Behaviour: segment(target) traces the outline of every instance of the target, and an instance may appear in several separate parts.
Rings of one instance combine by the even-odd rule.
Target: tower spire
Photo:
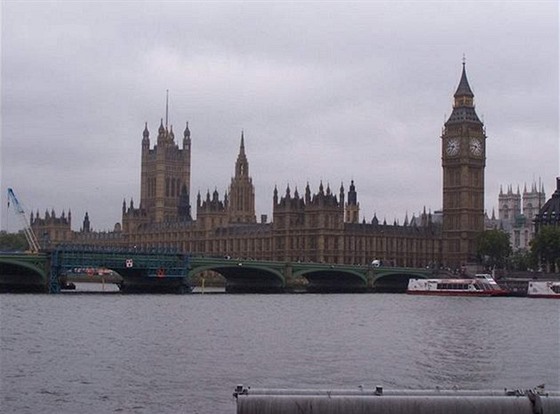
[[[249,172],[249,164],[245,153],[244,136],[244,131],[242,130],[241,135],[241,139],[239,151],[235,166],[235,175],[232,177],[229,189],[228,211],[229,221],[232,223],[256,223],[255,208],[255,202],[254,187]]]
[[[168,105],[169,91],[167,88],[166,93],[166,116],[165,121],[166,119],[165,125],[166,131],[168,127]]]
[[[241,135],[241,139],[238,157],[236,163],[236,176],[248,176],[248,162],[245,151],[244,138],[244,132],[242,129]]]
[[[458,87],[454,95],[454,99],[453,110],[451,115],[445,124],[445,127],[449,127],[452,124],[460,124],[465,122],[474,123],[481,125],[483,125],[476,113],[474,102],[474,95],[469,84],[466,73],[465,58],[463,58],[462,67],[462,72]]]
[[[472,97],[470,98],[474,97],[474,95],[470,87],[469,83],[467,79],[466,70],[466,60],[464,55],[463,54],[462,65],[462,73],[460,81],[457,89],[454,96],[455,98],[463,96]]]
[[[485,147],[486,138],[483,124],[475,113],[474,96],[467,79],[466,68],[466,60],[463,55],[461,79],[454,95],[453,112],[445,124],[442,136],[443,198],[443,216],[442,249],[444,261],[449,265],[458,266],[476,261],[476,236],[484,230],[484,171],[486,158]],[[466,200],[459,207],[455,200]],[[508,188],[508,196],[513,192]]]

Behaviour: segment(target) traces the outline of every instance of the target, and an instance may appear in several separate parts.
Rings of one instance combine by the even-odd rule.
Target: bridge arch
[[[217,273],[224,277],[226,281],[226,292],[231,293],[246,293],[250,292],[269,293],[276,293],[283,292],[286,285],[286,280],[282,270],[257,262],[248,262],[235,260],[213,259],[202,260],[195,258],[191,258],[191,268],[189,271],[189,279],[198,274],[207,271],[212,271]]]
[[[408,283],[411,278],[424,279],[431,277],[431,275],[418,269],[400,268],[379,268],[375,270],[372,280],[372,289],[377,292],[398,293],[403,293],[407,291]]]
[[[2,290],[13,292],[21,291],[22,292],[40,292],[44,293],[48,292],[49,286],[49,274],[46,268],[46,258],[42,256],[19,255],[15,254],[14,255],[0,256],[0,285]]]
[[[349,269],[338,268],[334,266],[327,267],[323,267],[312,268],[306,267],[293,272],[294,277],[301,277],[308,280],[307,291],[312,292],[357,292],[366,291],[367,287],[367,275],[361,272]]]

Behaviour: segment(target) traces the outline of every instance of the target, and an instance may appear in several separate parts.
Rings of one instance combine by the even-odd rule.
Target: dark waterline
[[[432,389],[438,386],[472,389],[531,388],[544,382],[548,389],[560,389],[560,301],[522,298],[416,297],[396,294],[268,295],[11,295],[0,295],[1,359],[1,406],[4,412],[31,413],[98,413],[102,412],[167,413],[234,413],[236,408],[232,393],[237,384],[279,388],[344,388],[382,386],[397,389]]]

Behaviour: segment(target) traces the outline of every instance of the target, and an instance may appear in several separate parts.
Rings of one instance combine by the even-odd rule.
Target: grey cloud
[[[193,139],[192,190],[225,190],[233,173],[241,129],[245,131],[247,152],[256,189],[257,213],[270,214],[273,187],[318,187],[321,180],[335,189],[354,178],[363,215],[369,220],[374,212],[391,222],[426,207],[433,210],[441,207],[440,133],[446,116],[452,111],[452,97],[460,77],[462,54],[466,53],[468,77],[474,92],[479,116],[484,116],[489,138],[486,177],[486,208],[495,206],[500,184],[521,183],[542,177],[550,195],[558,169],[558,5],[554,2],[300,2],[27,2],[6,1],[2,11],[2,194],[11,185],[31,209],[73,209],[75,228],[87,209],[96,228],[107,229],[120,219],[122,198],[139,200],[140,139],[146,121],[154,138],[161,118],[165,116],[165,90],[170,89],[170,120],[178,137],[189,120]],[[1,225],[6,226],[4,210]]]

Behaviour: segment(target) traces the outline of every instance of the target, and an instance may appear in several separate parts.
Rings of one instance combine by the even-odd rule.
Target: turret
[[[191,214],[191,210],[189,196],[187,188],[185,184],[183,184],[181,190],[178,207],[178,216],[180,220],[185,221],[191,221],[192,219]]]
[[[149,149],[150,145],[149,135],[149,131],[147,127],[147,122],[145,122],[145,127],[143,133],[142,145],[142,149],[145,150]]]
[[[346,222],[353,223],[358,223],[359,219],[360,209],[359,204],[357,201],[357,194],[354,182],[352,179],[351,182],[348,193],[348,200],[345,206],[346,214],[345,218]],[[341,205],[344,205],[343,200],[341,200]]]
[[[170,125],[169,137],[168,135],[168,137],[170,142],[173,142],[174,140],[174,138],[173,125]]]
[[[166,135],[166,130],[163,124],[163,119],[162,117],[158,131],[158,137],[157,142],[158,140],[158,145],[161,145],[164,141],[165,143]]]
[[[357,203],[357,194],[353,180],[351,180],[350,189],[349,187],[348,196],[348,205],[356,205]]]
[[[306,186],[305,193],[305,203],[308,204],[311,202],[311,192],[309,184],[309,181]]]
[[[183,134],[184,135],[183,142],[183,149],[189,151],[190,149],[191,141],[191,137],[190,139],[191,134],[189,128],[189,124],[190,123],[186,122],[186,127]]]
[[[82,231],[87,233],[91,231],[90,222],[88,212],[86,212],[84,218],[83,222]]]

